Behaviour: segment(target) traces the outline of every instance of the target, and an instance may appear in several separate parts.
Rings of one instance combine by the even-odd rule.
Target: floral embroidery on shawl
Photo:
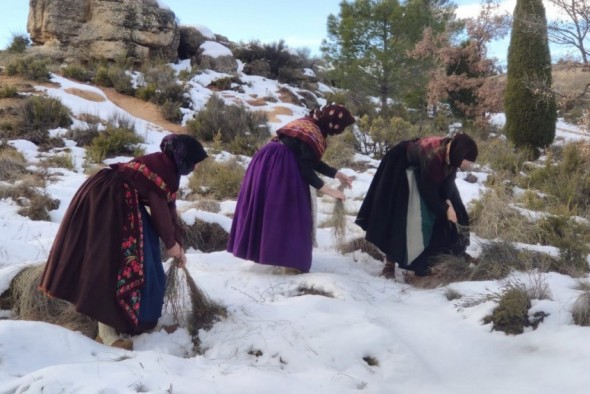
[[[285,135],[299,139],[310,145],[318,159],[321,160],[327,145],[326,143],[326,139],[321,132],[320,127],[309,118],[299,118],[287,124],[276,131],[277,135]]]
[[[118,303],[123,309],[125,313],[132,323],[137,327],[139,320],[139,313],[141,293],[140,290],[144,282],[144,276],[143,265],[144,261],[143,250],[143,226],[141,214],[139,210],[139,200],[137,192],[124,183],[124,191],[125,218],[122,230],[121,249],[121,262],[120,269],[118,273],[116,295]]]
[[[125,166],[140,173],[155,184],[159,188],[165,192],[167,197],[168,202],[174,201],[176,198],[176,193],[172,193],[163,179],[144,164],[132,161],[125,164]]]

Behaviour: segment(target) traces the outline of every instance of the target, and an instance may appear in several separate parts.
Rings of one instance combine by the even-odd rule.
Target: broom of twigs
[[[190,274],[186,267],[179,268],[177,260],[172,258],[168,260],[169,267],[166,273],[167,280],[164,301],[164,309],[168,309],[179,326],[187,328],[191,335],[196,336],[200,328],[208,329],[221,317],[226,317],[226,311],[224,307],[211,300],[204,291],[200,289]]]
[[[346,213],[344,205],[344,200],[336,199],[334,206],[333,213],[332,211],[333,234],[336,241],[336,245],[338,248],[344,245],[346,236]],[[345,186],[341,183],[337,190],[343,191]]]

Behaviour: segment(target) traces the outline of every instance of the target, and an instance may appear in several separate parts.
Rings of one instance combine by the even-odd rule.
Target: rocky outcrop
[[[30,7],[27,25],[27,29],[33,42],[38,45],[57,47],[69,57],[80,57],[80,53],[91,59],[116,59],[121,56],[131,57],[141,61],[151,58],[160,57],[173,62],[177,59],[180,39],[180,34],[175,15],[170,9],[162,8],[156,0],[29,0]]]

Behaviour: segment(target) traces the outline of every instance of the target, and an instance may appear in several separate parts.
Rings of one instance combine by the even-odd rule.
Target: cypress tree
[[[547,24],[544,7],[541,0],[517,0],[513,16],[513,24],[508,55],[507,84],[505,94],[505,106],[506,120],[505,131],[509,139],[514,143],[517,148],[532,148],[537,152],[537,148],[544,147],[553,142],[557,118],[555,96],[551,93],[552,76],[551,61],[547,33]]]

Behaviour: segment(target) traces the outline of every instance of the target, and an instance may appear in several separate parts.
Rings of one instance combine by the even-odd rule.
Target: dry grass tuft
[[[363,238],[357,238],[345,243],[338,245],[338,251],[342,254],[346,254],[351,253],[357,251],[357,250],[367,254],[373,258],[377,260],[382,261],[385,255],[375,246]]]
[[[297,289],[297,296],[310,295],[315,295],[322,296],[330,298],[335,298],[334,294],[330,292],[319,289],[313,286],[308,286],[304,284],[301,284]]]
[[[43,265],[28,267],[22,270],[12,281],[8,292],[11,306],[13,310],[19,319],[26,320],[40,321],[58,325],[69,329],[73,331],[78,331],[91,338],[95,338],[98,330],[97,322],[84,315],[77,312],[71,303],[55,298],[50,298],[38,289],[42,273],[45,267],[44,263]]]
[[[175,262],[171,262],[166,274],[167,278],[166,289],[164,303],[164,309],[169,310],[176,322],[182,327],[186,327],[193,336],[197,335],[199,329],[209,329],[219,318],[228,316],[225,308],[213,301],[199,288],[186,267],[179,268]]]
[[[590,291],[586,291],[579,296],[575,302],[572,309],[572,316],[574,320],[575,324],[582,326],[590,326]]]
[[[502,185],[489,190],[476,202],[470,215],[472,226],[472,230],[481,237],[488,239],[504,239],[508,241],[513,241],[522,240],[523,234],[527,234],[527,231],[530,227],[529,221],[516,210],[510,206],[512,199],[505,190]]]
[[[14,148],[7,145],[0,145],[0,181],[14,181],[19,179],[23,175],[28,173],[26,168],[27,164],[26,160],[23,155]]]
[[[209,253],[215,251],[222,251],[226,250],[229,234],[217,223],[211,223],[196,219],[194,224],[190,226],[184,225],[184,230],[183,244],[185,248],[192,247],[206,253]]]
[[[460,299],[463,297],[463,294],[456,290],[451,288],[446,288],[444,292],[444,294],[445,298],[449,301],[452,301]]]
[[[28,217],[32,220],[43,220],[48,221],[50,218],[49,211],[59,208],[60,201],[56,199],[52,199],[44,193],[40,192],[31,179],[26,179],[13,186],[11,185],[0,186],[0,198],[12,198],[21,208],[17,211],[20,215]]]

